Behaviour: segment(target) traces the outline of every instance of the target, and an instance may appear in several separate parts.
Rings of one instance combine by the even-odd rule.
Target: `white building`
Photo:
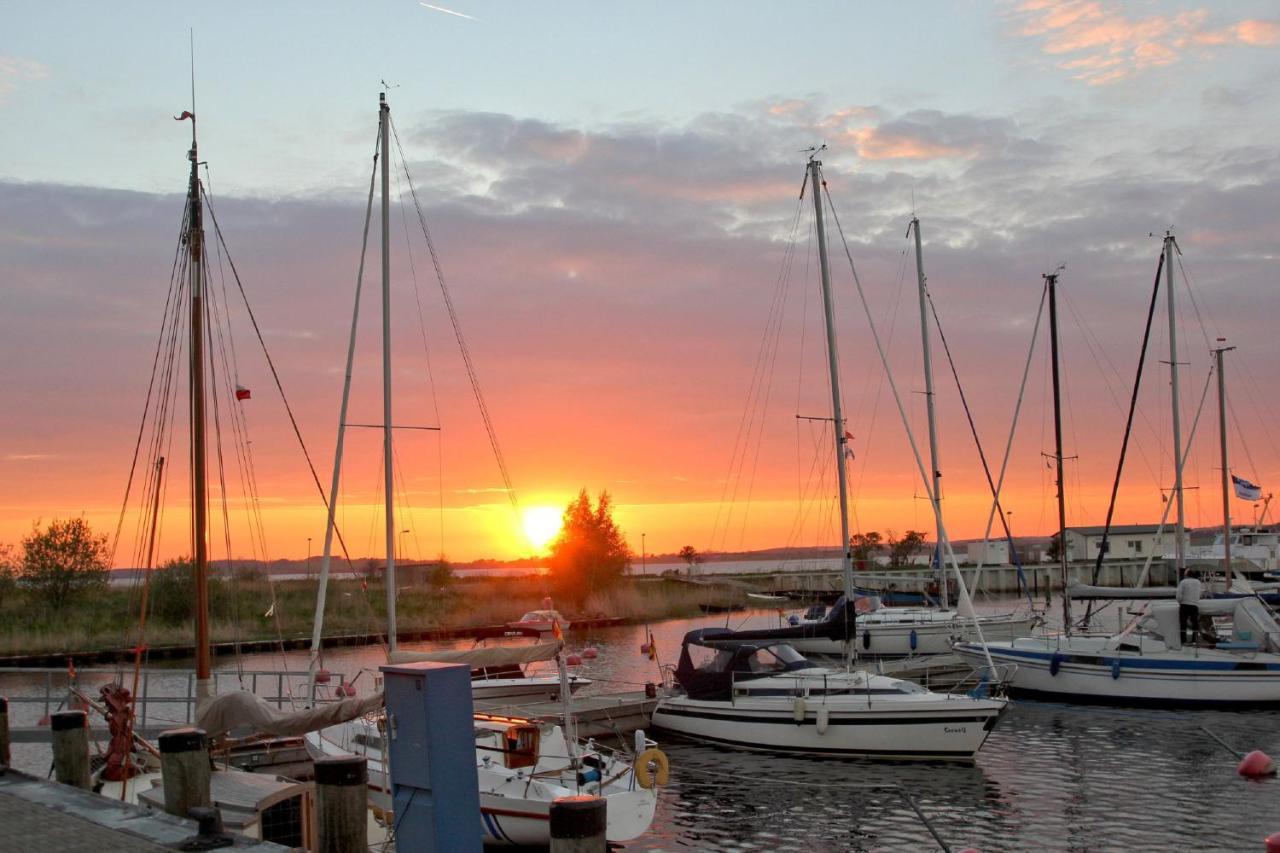
[[[1170,525],[1157,535],[1158,525],[1113,525],[1107,538],[1107,546],[1104,559],[1143,560],[1152,555],[1159,559],[1175,551],[1175,536]],[[1096,560],[1102,543],[1105,528],[1101,526],[1069,527],[1066,531],[1067,554],[1068,560]],[[1184,530],[1184,544],[1189,547],[1190,537]]]
[[[972,541],[966,544],[967,562],[976,565],[980,563],[985,566],[993,566],[1006,565],[1010,563],[1008,541],[1004,539],[986,541],[980,540]]]

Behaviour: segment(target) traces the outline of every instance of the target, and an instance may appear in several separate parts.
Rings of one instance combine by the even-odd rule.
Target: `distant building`
[[[1010,564],[1008,540],[1003,539],[989,541],[977,540],[967,543],[967,562],[976,565],[980,563],[985,566],[995,566]]]
[[[1114,525],[1110,528],[1104,559],[1142,560],[1152,555],[1159,559],[1175,551],[1175,537],[1171,525],[1158,533],[1159,525]],[[1069,527],[1066,531],[1067,560],[1097,560],[1106,527],[1100,526],[1085,527]],[[1184,543],[1189,545],[1189,537],[1184,531]]]

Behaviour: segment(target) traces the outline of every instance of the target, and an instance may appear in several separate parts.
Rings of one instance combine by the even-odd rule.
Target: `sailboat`
[[[645,832],[653,820],[657,798],[655,776],[665,778],[666,759],[642,731],[635,733],[635,755],[608,749],[589,740],[582,744],[575,736],[569,701],[574,685],[567,672],[561,639],[531,647],[515,647],[522,661],[555,660],[557,668],[557,691],[564,709],[559,723],[505,715],[475,714],[474,721],[476,766],[481,806],[476,828],[487,845],[546,845],[550,838],[549,814],[552,801],[562,796],[591,795],[607,799],[607,837],[612,843],[630,840]],[[392,396],[390,338],[390,263],[389,240],[390,109],[384,92],[379,97],[381,194],[383,413],[384,510],[386,537],[387,649],[390,661],[440,660],[442,653],[401,651],[397,648]],[[306,734],[306,745],[313,757],[356,754],[367,757],[370,810],[384,827],[393,828],[391,772],[384,743],[385,713],[378,712]],[[312,670],[318,667],[322,621],[333,537],[335,501],[330,501],[312,647]],[[337,495],[354,354],[356,321],[353,316],[331,493]],[[462,662],[483,667],[483,659],[462,655]],[[474,690],[484,692],[484,680],[476,680]],[[650,772],[650,765],[661,766],[662,773]]]
[[[814,151],[808,162],[806,179],[813,195],[826,333],[842,539],[844,595],[821,623],[779,629],[737,632],[726,629],[702,629],[686,633],[674,677],[679,690],[661,699],[653,712],[653,725],[691,738],[742,749],[884,759],[971,761],[1009,704],[1007,699],[959,693],[936,694],[908,681],[868,673],[822,668],[797,651],[809,643],[832,644],[849,656],[857,623],[865,617],[856,612],[850,539],[844,418],[842,411],[833,306],[823,213],[821,162]]]
[[[1071,598],[1149,598],[1144,589],[1103,589],[1075,586],[1068,596],[1066,547],[1059,548],[1063,587],[1063,632],[1056,636],[1017,639],[1013,641],[957,644],[956,652],[978,665],[987,659],[1012,666],[1007,688],[1013,693],[1076,702],[1179,707],[1226,707],[1280,706],[1280,619],[1253,593],[1249,582],[1241,576],[1234,582],[1228,543],[1222,570],[1228,583],[1241,597],[1200,600],[1200,615],[1231,621],[1232,636],[1204,644],[1184,645],[1176,602],[1154,601],[1121,632],[1110,636],[1073,634]],[[1178,389],[1178,361],[1175,290],[1172,273],[1176,243],[1172,234],[1166,234],[1161,258],[1167,290],[1175,472],[1173,505],[1177,508],[1175,532],[1175,564],[1180,576],[1185,566],[1184,514],[1182,476],[1186,456],[1182,443]],[[1061,414],[1058,386],[1055,299],[1056,273],[1047,277],[1049,285],[1058,473],[1059,536],[1065,532],[1062,465]],[[1228,348],[1215,349],[1218,371],[1225,535],[1230,538],[1224,356]]]

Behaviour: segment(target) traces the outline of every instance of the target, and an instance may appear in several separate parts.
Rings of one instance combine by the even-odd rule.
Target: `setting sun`
[[[562,511],[554,507],[543,506],[526,508],[522,512],[522,523],[525,534],[532,546],[539,551],[543,551],[559,533],[562,522]]]

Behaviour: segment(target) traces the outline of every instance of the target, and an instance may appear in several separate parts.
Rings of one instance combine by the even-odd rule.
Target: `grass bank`
[[[12,590],[0,602],[0,658],[125,649],[136,646],[140,638],[141,589],[107,588],[86,594],[57,610],[44,606],[32,591]],[[402,631],[422,632],[483,627],[518,619],[524,612],[540,608],[546,592],[542,578],[461,577],[431,588],[402,588],[397,597],[397,623]],[[274,583],[256,579],[235,581],[217,580],[210,584],[211,636],[214,643],[290,640],[311,636],[316,594],[315,581],[295,580]],[[665,580],[624,578],[608,589],[587,594],[578,604],[557,600],[556,605],[567,617],[604,616],[636,621],[696,616],[706,604],[725,605],[732,593]],[[329,637],[382,633],[386,624],[385,590],[382,584],[345,580],[330,582],[323,631]],[[191,644],[193,633],[190,590],[159,590],[149,603],[144,642],[150,647]]]

